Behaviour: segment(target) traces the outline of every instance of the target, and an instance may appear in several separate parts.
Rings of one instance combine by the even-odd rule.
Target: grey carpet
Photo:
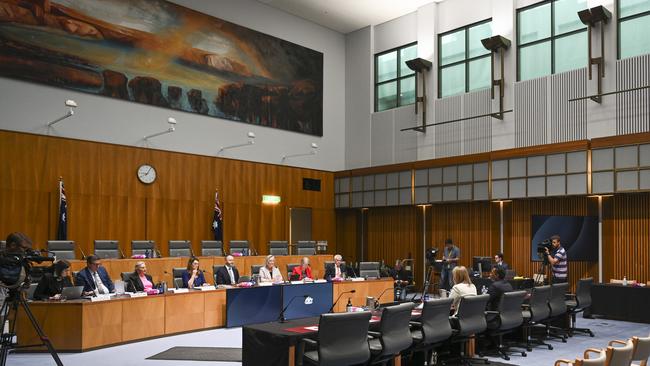
[[[147,359],[158,360],[170,360],[193,361],[227,361],[242,362],[242,348],[206,347],[174,347],[167,350],[147,358]]]

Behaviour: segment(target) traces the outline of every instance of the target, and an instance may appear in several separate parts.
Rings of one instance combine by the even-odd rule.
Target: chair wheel
[[[489,364],[489,360],[485,359],[484,358],[484,363],[487,364]]]
[[[591,332],[589,332],[590,337],[594,337],[594,334]]]
[[[506,355],[505,357],[504,355],[504,359],[507,360],[505,361],[510,360],[510,357]]]
[[[562,342],[565,343],[567,343],[567,339],[566,338],[562,338]]]
[[[553,350],[553,346],[551,345],[546,346],[548,347],[548,350]]]
[[[522,357],[527,357],[527,353],[525,352],[521,352]]]

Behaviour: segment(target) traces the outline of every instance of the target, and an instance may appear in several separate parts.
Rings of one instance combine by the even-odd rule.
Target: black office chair
[[[238,282],[239,283],[249,282],[251,280],[251,276],[249,276],[241,275]]]
[[[119,242],[116,240],[94,240],[94,255],[102,259],[117,259],[122,257],[119,248]]]
[[[524,299],[527,294],[527,291],[514,291],[504,293],[499,302],[497,311],[487,311],[486,314],[488,318],[488,327],[487,336],[491,337],[496,345],[496,353],[506,360],[510,359],[509,354],[514,352],[509,350],[509,346],[504,345],[503,339],[503,335],[513,332],[523,324],[524,319],[521,309]],[[516,351],[523,357],[527,356],[526,352],[520,351]],[[483,357],[483,351],[478,354]]]
[[[75,248],[75,242],[70,240],[47,240],[47,250],[55,255],[57,259],[62,259],[71,260],[76,259]]]
[[[290,279],[291,277],[291,275],[295,267],[299,267],[302,265],[299,263],[292,263],[286,265],[287,269],[287,278]]]
[[[251,276],[254,276],[259,274],[259,269],[265,265],[251,265]]]
[[[132,255],[146,255],[148,252],[153,257],[157,256],[155,248],[155,242],[152,240],[132,240],[131,247]]]
[[[299,241],[297,242],[296,243],[296,255],[315,255],[316,253],[316,242],[314,241]]]
[[[218,269],[225,266],[223,265],[213,265],[212,268],[213,280],[215,285],[217,285],[217,276],[216,276]]]
[[[34,300],[34,297],[35,291],[38,285],[38,283],[31,283],[26,293],[26,296],[27,300]],[[42,299],[38,299],[36,300],[40,300]]]
[[[211,240],[201,240],[201,256],[223,256],[223,244],[221,241]]]
[[[571,298],[565,302],[569,311],[571,321],[569,331],[569,335],[572,336],[575,332],[579,332],[587,334],[591,337],[595,337],[593,333],[589,328],[576,328],[576,315],[591,306],[591,288],[593,284],[593,278],[585,278],[578,281],[575,294],[570,294],[566,295]]]
[[[521,311],[524,319],[524,323],[522,328],[525,339],[525,346],[528,351],[532,351],[532,346],[545,346],[550,350],[554,349],[552,345],[544,342],[543,337],[533,337],[533,329],[536,325],[540,325],[544,321],[550,317],[550,309],[548,304],[551,294],[551,285],[533,287],[526,310]]]
[[[432,365],[432,354],[434,350],[442,345],[450,338],[453,333],[449,319],[450,310],[453,302],[453,298],[444,298],[424,302],[421,315],[419,321],[411,321],[412,327],[411,334],[413,341],[410,358],[412,360],[413,353],[419,352],[423,352],[427,366]]]
[[[243,256],[247,256],[250,255],[250,246],[248,240],[231,240],[229,243],[229,250],[230,254],[239,253]]]
[[[125,284],[127,282],[129,277],[133,272],[121,272],[121,274],[120,276],[123,282],[124,280]],[[125,287],[126,289],[126,284]]]
[[[413,342],[409,326],[411,317],[411,311],[416,304],[409,302],[397,305],[389,306],[383,309],[378,332],[370,331],[367,333],[374,338],[368,340],[371,354],[370,366],[378,364],[385,365],[389,361],[411,346]]]
[[[369,323],[371,316],[371,312],[352,312],[350,313],[327,313],[320,316],[318,335],[318,341],[307,338],[302,339],[303,344],[317,349],[304,352],[303,360],[306,364],[325,366],[354,365],[366,363],[370,358],[370,352],[367,339]]]
[[[468,357],[465,347],[467,341],[478,336],[486,331],[487,325],[485,311],[489,298],[488,294],[483,295],[469,296],[461,298],[456,316],[450,318],[451,320],[453,331],[451,343],[461,343],[460,363],[468,364],[474,361],[482,361],[487,364],[489,363],[487,359],[483,359]]]
[[[285,255],[289,255],[288,241],[269,241],[268,245],[269,247],[269,254],[278,256]]]
[[[379,278],[380,276],[380,262],[360,262],[359,265],[359,277],[370,277]]]
[[[187,271],[187,269],[182,267],[176,267],[172,269],[173,275],[174,287],[178,288],[182,288],[183,286],[182,276],[185,271]]]
[[[169,257],[188,257],[195,256],[191,247],[191,242],[188,240],[169,240]]]
[[[559,339],[566,344],[568,333],[563,327],[554,326],[553,324],[564,324],[568,313],[567,305],[565,301],[565,298],[569,288],[569,283],[560,283],[551,285],[551,295],[548,303],[550,310],[550,317],[542,322],[546,327],[546,338],[555,338]]]
[[[4,251],[6,248],[6,241],[4,240],[0,240],[0,251]]]

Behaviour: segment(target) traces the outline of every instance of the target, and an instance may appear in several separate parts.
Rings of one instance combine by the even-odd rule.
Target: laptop
[[[61,297],[66,299],[68,300],[77,299],[81,298],[84,286],[74,286],[72,287],[64,287],[62,290]]]

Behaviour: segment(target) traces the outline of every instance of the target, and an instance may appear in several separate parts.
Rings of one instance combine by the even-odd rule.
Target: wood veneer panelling
[[[117,239],[126,255],[130,255],[130,240],[154,239],[163,254],[167,253],[168,240],[192,240],[194,252],[200,252],[200,240],[210,239],[215,189],[219,189],[224,218],[224,242],[234,239],[249,239],[260,254],[266,253],[268,240],[288,240],[288,207],[311,207],[313,211],[313,238],[334,244],[336,238],[333,202],[333,173],[307,169],[218,158],[7,131],[0,131],[0,171],[4,172],[0,184],[0,237],[19,229],[33,238],[36,247],[43,247],[46,240],[55,238],[58,221],[58,177],[64,178],[68,200],[68,239],[76,241],[86,254],[92,253],[94,239]],[[159,179],[150,185],[141,184],[136,177],[136,168],[143,163],[154,165]],[[302,178],[321,179],[321,192],[303,191]],[[282,201],[278,206],[263,206],[260,199],[263,194],[281,195]]]

